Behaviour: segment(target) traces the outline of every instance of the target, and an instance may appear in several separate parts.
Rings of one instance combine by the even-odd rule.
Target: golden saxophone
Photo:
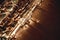
[[[0,33],[2,37],[5,36],[6,38],[13,37],[15,34],[16,36],[16,34],[19,28],[20,30],[21,26],[23,29],[23,25],[24,26],[26,22],[30,20],[32,16],[32,13],[38,4],[39,5],[41,2],[41,0],[18,0],[17,3],[14,3],[15,1],[14,2],[12,0],[9,2],[13,2],[12,3],[9,4],[13,4],[12,7],[12,8],[6,10],[10,10],[8,11],[8,15],[7,15],[1,20],[0,25],[0,29],[1,33]],[[6,6],[7,3],[8,5],[8,1],[4,6],[6,9],[5,5]],[[10,8],[10,5],[9,6]]]

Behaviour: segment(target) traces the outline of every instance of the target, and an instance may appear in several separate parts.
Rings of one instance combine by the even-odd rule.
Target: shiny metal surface
[[[3,3],[3,7],[1,6],[0,5],[1,10],[2,10],[3,10],[2,14],[6,13],[4,14],[6,14],[5,18],[4,16],[2,20],[1,18],[0,25],[0,32],[1,30],[0,35],[2,37],[6,37],[7,39],[8,40],[12,40],[10,39],[15,40],[54,40],[54,34],[53,36],[54,30],[53,31],[54,27],[53,29],[55,23],[54,19],[55,20],[54,16],[55,17],[52,13],[56,13],[52,10],[56,9],[54,7],[54,3],[53,5],[54,1],[52,0],[12,0],[8,2],[8,0],[7,0]],[[0,14],[1,12],[0,10]]]
[[[16,35],[16,32],[20,29],[20,26],[22,26],[22,29],[25,30],[23,29],[23,26],[25,26],[25,24],[31,19],[33,13],[32,13],[38,4],[39,5],[41,1],[40,0],[33,0],[32,2],[31,0],[24,0],[24,1],[21,0],[18,0],[18,2],[16,4],[14,3],[15,1],[13,1],[11,0],[11,1],[8,1],[9,0],[5,1],[5,4],[3,4],[3,6],[4,8],[3,9],[1,8],[1,10],[3,10],[4,12],[7,12],[7,13],[5,13],[7,15],[0,21],[0,31],[1,31],[1,33],[3,33],[3,34],[1,34],[2,37],[5,36],[7,38],[11,37],[12,38],[13,36]],[[23,4],[22,2],[25,2],[26,1],[27,3]],[[19,1],[21,2],[20,4]],[[19,13],[21,11],[21,13]],[[27,8],[29,8],[27,9]],[[1,12],[2,13],[2,11]],[[22,4],[22,5],[21,4]],[[16,14],[17,13],[17,14]]]

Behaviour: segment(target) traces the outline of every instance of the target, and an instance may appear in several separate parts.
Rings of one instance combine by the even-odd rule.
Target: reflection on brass
[[[4,17],[0,19],[0,30],[1,34],[0,32],[0,37],[3,37],[3,39],[6,38],[8,40],[12,39],[15,40],[16,40],[16,36],[15,36],[18,31],[20,30],[21,32],[27,29],[28,27],[29,29],[29,25],[27,24],[32,24],[32,26],[34,22],[36,21],[36,23],[39,23],[41,21],[37,19],[35,20],[34,19],[33,17],[32,19],[33,13],[33,12],[37,6],[41,4],[42,0],[9,0],[11,1],[7,0],[3,0],[5,1],[1,4],[0,5],[0,16],[4,16]],[[4,15],[5,13],[5,17]],[[21,33],[21,35],[22,35],[22,34]]]

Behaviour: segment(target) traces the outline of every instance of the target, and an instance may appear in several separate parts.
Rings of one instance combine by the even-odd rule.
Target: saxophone
[[[16,34],[18,30],[18,29],[22,28],[23,30],[23,26],[31,19],[33,13],[32,13],[37,6],[38,5],[41,3],[41,0],[18,0],[16,1],[12,0],[8,1],[10,0],[5,0],[5,3],[3,5],[4,8],[2,9],[5,10],[6,15],[0,22],[0,32],[1,30],[0,36],[2,37],[6,37],[8,39],[9,38],[13,38],[14,34],[15,36]],[[2,7],[2,6],[1,5],[1,7]]]

